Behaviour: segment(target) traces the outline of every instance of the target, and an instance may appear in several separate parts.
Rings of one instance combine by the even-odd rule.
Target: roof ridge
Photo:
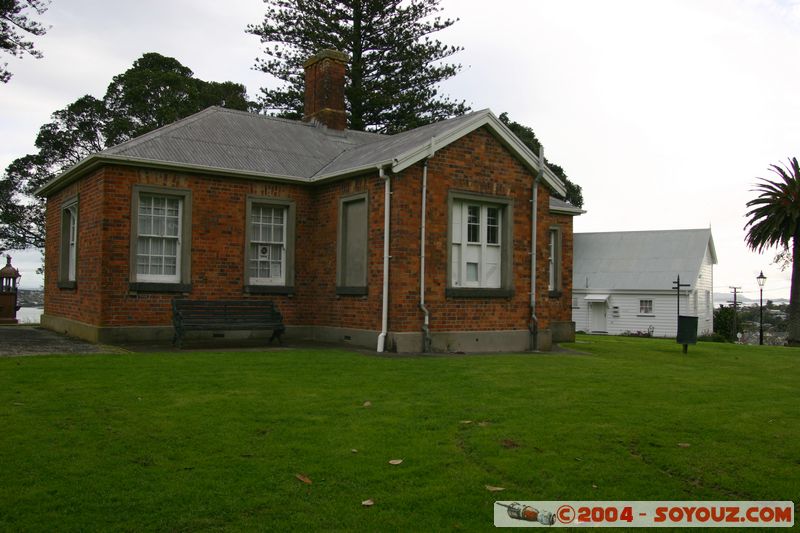
[[[684,228],[682,229],[667,229],[645,230],[619,230],[588,232],[575,232],[575,235],[605,235],[609,234],[632,233],[643,233],[666,232],[678,232],[701,231],[706,231],[710,232],[711,228]]]
[[[318,128],[314,124],[300,120],[291,119],[247,111],[227,108],[216,106],[211,106],[219,109],[217,110],[233,114],[244,115],[251,117],[294,125],[312,128]],[[389,137],[385,134],[349,129],[342,130],[348,134],[352,134],[378,137],[382,138]]]

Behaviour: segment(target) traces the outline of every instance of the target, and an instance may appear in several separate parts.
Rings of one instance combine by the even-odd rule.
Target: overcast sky
[[[774,253],[754,254],[744,246],[745,204],[757,177],[770,177],[768,166],[800,153],[800,0],[524,0],[487,3],[481,0],[442,0],[445,15],[461,20],[437,37],[466,49],[453,58],[464,66],[462,73],[446,83],[442,91],[479,109],[490,107],[497,115],[506,110],[513,120],[531,126],[545,146],[548,159],[561,165],[573,181],[583,186],[586,214],[575,219],[576,232],[712,227],[719,262],[714,271],[714,292],[729,292],[729,285],[741,286],[746,297],[758,298],[755,278],[761,269],[768,278],[764,297],[789,298],[790,273],[770,264]],[[203,80],[244,82],[251,96],[274,81],[251,68],[261,49],[257,38],[244,32],[245,25],[261,21],[265,8],[259,0],[138,0],[54,0],[41,20],[53,28],[35,42],[45,59],[8,60],[13,79],[0,87],[0,168],[5,168],[15,158],[33,152],[36,133],[53,112],[87,93],[101,98],[112,77],[126,70],[143,53],[152,51],[176,58]],[[42,284],[34,273],[39,254],[15,252],[14,263],[23,271],[22,286],[34,288]]]

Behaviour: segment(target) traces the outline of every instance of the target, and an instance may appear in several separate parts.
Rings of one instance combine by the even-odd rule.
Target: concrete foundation
[[[490,331],[431,332],[431,352],[438,353],[511,352],[530,351],[531,333],[527,330]],[[171,342],[174,334],[173,326],[103,327],[51,315],[42,315],[41,320],[42,327],[71,336],[97,343],[107,344],[139,342]],[[293,340],[308,340],[334,343],[375,350],[380,331],[322,326],[287,326],[284,338],[289,342]],[[536,351],[551,351],[553,343],[574,341],[574,322],[561,322],[552,324],[552,329],[538,330]],[[393,353],[421,353],[423,345],[423,332],[389,332],[387,336],[386,351]],[[190,340],[225,338],[232,340],[269,339],[272,333],[268,331],[205,331],[185,333],[185,339]]]

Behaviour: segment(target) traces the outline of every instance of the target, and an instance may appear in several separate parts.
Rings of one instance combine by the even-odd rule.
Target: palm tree
[[[769,247],[779,245],[789,250],[791,240],[792,260],[792,280],[791,284],[788,327],[788,342],[790,346],[800,346],[800,263],[798,259],[800,255],[800,168],[796,157],[789,159],[788,165],[770,165],[770,170],[778,176],[774,181],[760,178],[753,191],[759,193],[758,197],[746,203],[749,210],[746,215],[749,219],[745,227],[747,234],[745,240],[748,246],[759,253]]]

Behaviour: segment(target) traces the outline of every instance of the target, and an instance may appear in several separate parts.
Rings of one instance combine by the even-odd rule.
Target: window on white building
[[[641,299],[640,302],[640,307],[639,314],[644,315],[649,315],[653,314],[653,299]]]

